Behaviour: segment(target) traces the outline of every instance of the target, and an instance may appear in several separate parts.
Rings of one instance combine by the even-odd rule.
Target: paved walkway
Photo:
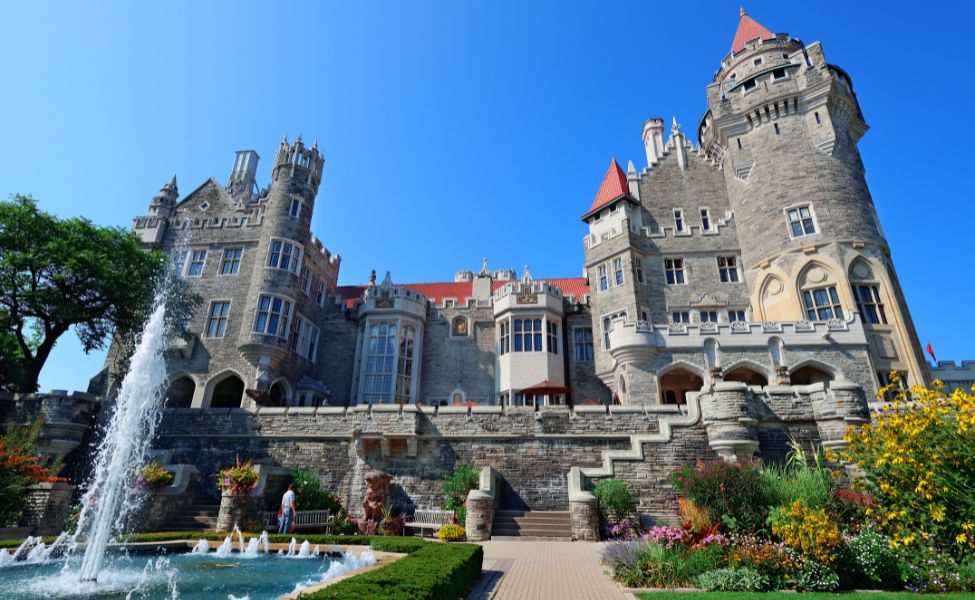
[[[580,542],[526,541],[490,541],[482,543],[484,554],[483,577],[481,583],[470,598],[478,600],[623,600],[627,597],[604,572],[606,568],[599,562],[600,544]]]

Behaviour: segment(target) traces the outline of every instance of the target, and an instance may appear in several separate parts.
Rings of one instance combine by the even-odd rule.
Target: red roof
[[[628,195],[629,191],[626,175],[621,167],[614,157],[609,168],[606,173],[592,205],[586,215],[590,214],[624,195]]]
[[[402,284],[423,294],[438,305],[442,304],[444,299],[450,298],[455,299],[458,305],[464,305],[472,294],[472,282],[434,282],[432,283],[414,283]],[[589,287],[584,278],[565,278],[545,279],[544,281],[556,286],[567,296],[571,295],[581,301],[584,295],[589,294]],[[353,285],[335,287],[335,292],[341,299],[347,308],[354,308],[357,301],[368,287],[364,285]],[[492,292],[509,282],[501,281],[493,281]]]
[[[774,39],[774,34],[747,15],[742,7],[740,19],[734,40],[731,49],[734,54],[740,52],[744,49],[746,42],[759,38],[766,40]]]

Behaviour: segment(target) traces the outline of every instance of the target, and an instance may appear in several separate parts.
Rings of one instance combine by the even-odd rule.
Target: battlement
[[[282,172],[294,177],[305,177],[306,183],[317,191],[323,173],[324,159],[318,149],[317,140],[311,147],[305,148],[300,135],[294,143],[289,144],[286,135],[282,140],[276,153],[273,171],[275,181]]]
[[[949,391],[958,388],[970,389],[975,383],[975,361],[966,360],[957,365],[954,361],[938,361],[937,365],[929,368],[932,379],[940,380],[946,387]]]
[[[332,255],[326,246],[322,243],[318,237],[312,234],[310,240],[310,248],[306,248],[306,251],[313,250],[319,253],[330,265],[338,267],[341,262],[341,255]]]
[[[703,230],[700,225],[689,222],[685,225],[684,231],[677,232],[675,226],[653,227],[634,227],[628,219],[622,219],[617,227],[605,227],[598,233],[590,233],[583,237],[584,246],[586,250],[594,249],[604,242],[610,241],[625,234],[627,235],[640,236],[650,239],[679,238],[692,238],[698,236],[716,236],[721,235],[722,229],[729,226],[733,223],[734,215],[733,211],[727,210],[722,216],[712,217],[711,226],[708,230]]]

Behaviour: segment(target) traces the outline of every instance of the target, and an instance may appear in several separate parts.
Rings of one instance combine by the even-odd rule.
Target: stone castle
[[[181,198],[173,176],[133,226],[148,247],[165,250],[205,300],[189,325],[193,339],[173,345],[168,354],[170,378],[158,450],[166,462],[200,473],[198,499],[214,472],[241,456],[273,469],[311,465],[354,508],[365,470],[380,469],[390,473],[405,505],[436,506],[441,476],[460,462],[492,468],[495,505],[535,510],[571,510],[574,536],[592,537],[587,507],[591,482],[610,477],[626,480],[647,515],[668,512],[674,496],[667,476],[690,460],[759,455],[769,461],[783,458],[790,438],[826,446],[840,446],[845,429],[869,419],[868,403],[894,370],[908,383],[927,383],[933,376],[921,348],[865,178],[857,143],[867,129],[849,74],[827,61],[823,46],[769,31],[742,11],[733,43],[707,88],[707,108],[698,124],[696,146],[675,120],[650,119],[642,126],[647,168],[623,170],[614,159],[584,215],[585,278],[542,278],[514,269],[461,271],[449,282],[409,284],[373,274],[366,285],[337,285],[341,260],[309,231],[325,160],[317,145],[283,139],[274,156],[270,185],[261,189],[256,182],[257,152],[238,152],[227,184],[210,179]],[[473,538],[490,535],[490,516],[474,511]],[[975,368],[947,369],[958,386],[972,383]]]

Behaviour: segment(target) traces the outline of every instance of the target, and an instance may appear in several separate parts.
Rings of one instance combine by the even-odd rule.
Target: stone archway
[[[747,365],[739,365],[734,367],[725,373],[723,379],[726,382],[739,382],[744,383],[749,386],[768,386],[768,378],[761,372]]]
[[[686,404],[686,392],[696,392],[701,390],[704,384],[703,378],[699,375],[684,367],[678,366],[660,375],[659,380],[659,386],[662,404]]]
[[[192,378],[187,375],[183,375],[172,380],[169,384],[163,397],[163,406],[166,408],[189,408],[191,407],[196,385]]]
[[[214,385],[209,405],[210,408],[237,408],[241,406],[245,386],[243,380],[234,374],[230,374]]]
[[[794,370],[790,373],[790,383],[793,385],[807,385],[815,383],[826,382],[832,381],[834,378],[832,374],[826,370],[814,364],[806,364]]]

